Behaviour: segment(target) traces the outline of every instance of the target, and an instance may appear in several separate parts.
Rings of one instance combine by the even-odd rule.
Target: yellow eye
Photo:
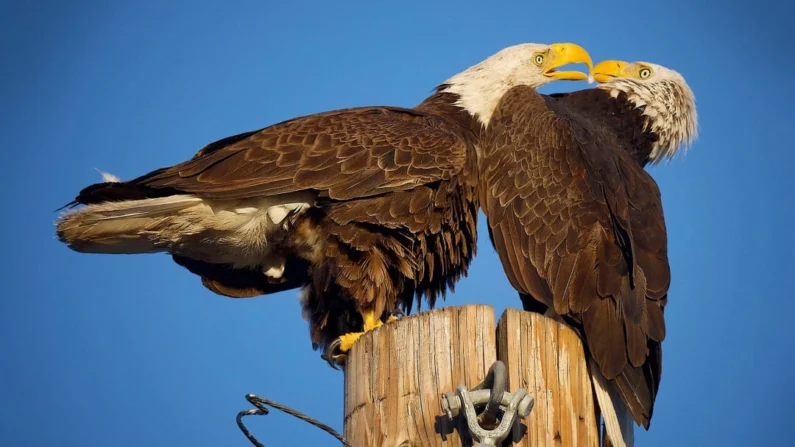
[[[651,69],[647,68],[641,68],[639,72],[639,77],[642,79],[648,79],[652,74],[652,73]]]
[[[539,53],[535,55],[534,54],[533,61],[534,63],[539,66],[543,64],[545,59],[544,55],[540,53]]]

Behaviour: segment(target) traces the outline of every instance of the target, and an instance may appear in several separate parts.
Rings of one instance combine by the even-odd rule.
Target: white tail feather
[[[315,192],[299,192],[279,196],[234,200],[217,200],[203,199],[190,195],[176,195],[160,198],[91,204],[63,215],[57,223],[58,238],[78,252],[123,254],[140,253],[151,253],[165,251],[194,259],[217,264],[230,264],[238,268],[264,265],[269,276],[278,277],[283,273],[283,265],[270,259],[272,254],[269,239],[277,232],[288,231],[290,222],[287,217],[293,213],[302,214],[314,204]]]
[[[166,216],[173,215],[192,207],[201,206],[203,200],[189,195],[176,195],[163,198],[101,203],[87,206],[78,210],[65,213],[59,220],[57,224],[58,237],[76,251],[92,253],[148,253],[164,251],[165,247],[159,246],[151,239],[145,236],[145,232],[156,230],[158,225]]]
[[[594,386],[595,393],[604,422],[606,431],[613,446],[618,447],[634,447],[634,421],[628,408],[621,399],[614,387],[607,380],[601,372],[593,359],[589,360],[589,368]]]

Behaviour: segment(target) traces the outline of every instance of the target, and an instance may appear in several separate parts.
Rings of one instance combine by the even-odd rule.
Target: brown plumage
[[[632,420],[649,428],[662,370],[662,342],[665,337],[664,307],[667,303],[670,274],[667,256],[667,238],[659,188],[642,167],[672,157],[696,138],[698,127],[694,95],[680,73],[658,65],[644,62],[603,61],[592,69],[593,78],[600,83],[595,89],[547,96],[526,87],[516,87],[503,96],[493,114],[481,145],[483,153],[479,163],[481,204],[488,219],[490,236],[512,284],[520,293],[525,309],[559,317],[581,331],[589,361],[596,396],[605,421],[605,445],[633,445]]]
[[[408,310],[425,295],[430,306],[466,272],[475,250],[478,205],[476,151],[479,131],[504,92],[512,85],[539,85],[556,79],[583,78],[582,73],[558,72],[555,67],[581,61],[588,54],[573,44],[524,44],[507,48],[444,82],[437,92],[415,108],[369,107],[341,110],[302,117],[211,143],[186,162],[154,171],[128,182],[103,183],[85,187],[71,205],[86,205],[63,216],[58,224],[58,237],[78,252],[131,253],[169,252],[176,262],[202,278],[202,283],[213,292],[233,297],[249,297],[303,286],[303,307],[315,347],[349,349],[362,327],[369,331],[394,310]],[[543,55],[548,62],[536,63]]]
[[[645,118],[625,97],[612,98],[607,90],[594,89],[562,95],[545,96],[528,87],[516,87],[506,94],[495,111],[482,145],[483,155],[480,165],[481,203],[488,220],[491,237],[511,284],[519,291],[527,309],[542,312],[548,308],[581,331],[588,354],[596,361],[602,374],[616,386],[636,421],[648,428],[661,374],[661,343],[665,336],[663,313],[670,281],[666,231],[659,189],[653,179],[641,168],[658,137],[644,130]]]
[[[188,161],[149,173],[128,182],[95,184],[82,190],[73,204],[93,205],[66,215],[58,225],[58,237],[80,252],[141,252],[168,251],[178,263],[201,277],[204,285],[215,293],[233,297],[250,297],[308,285],[303,307],[310,324],[312,342],[323,347],[341,334],[362,328],[361,311],[374,311],[379,317],[399,308],[410,309],[415,298],[426,294],[430,305],[465,273],[475,251],[477,198],[475,192],[476,177],[471,134],[444,113],[467,113],[447,103],[437,94],[413,110],[389,107],[372,107],[341,110],[293,119],[264,129],[235,136],[208,145]],[[307,207],[285,207],[275,219],[254,217],[244,222],[230,222],[244,214],[239,209],[272,207],[306,201]],[[258,257],[284,268],[281,275],[266,276]],[[140,223],[132,221],[131,212],[141,213]],[[167,206],[157,200],[172,199],[175,203]],[[255,232],[248,235],[244,226],[252,225]],[[251,252],[248,260],[237,251]],[[271,201],[265,206],[260,204],[263,197]]]
[[[634,160],[644,168],[650,161],[652,149],[659,139],[656,133],[648,130],[645,126],[647,119],[642,108],[638,108],[629,99],[628,94],[619,90],[614,98],[604,89],[594,88],[567,93],[560,93],[544,95],[545,100],[549,108],[555,111],[559,116],[572,118],[582,122],[587,122],[590,127],[607,129],[622,145],[621,149],[628,151]]]

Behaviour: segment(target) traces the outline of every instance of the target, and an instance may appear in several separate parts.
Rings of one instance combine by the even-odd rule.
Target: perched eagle
[[[541,95],[530,86],[517,86],[506,93],[495,108],[482,139],[479,173],[481,205],[488,220],[490,237],[511,283],[519,292],[525,309],[558,317],[579,330],[582,335],[608,434],[613,441],[631,443],[631,418],[648,429],[661,376],[661,343],[666,335],[663,313],[670,281],[666,230],[659,187],[643,167],[672,156],[697,136],[697,116],[693,94],[681,75],[657,64],[605,61],[592,68],[593,77],[600,83],[596,88],[563,94]],[[617,433],[615,426],[629,426]],[[621,397],[608,397],[612,391]]]
[[[465,273],[476,249],[476,220],[478,211],[476,133],[509,86],[537,85],[559,79],[583,79],[582,73],[556,72],[555,67],[584,61],[585,51],[573,44],[538,45],[524,44],[505,49],[447,81],[416,108],[368,107],[347,109],[301,117],[211,143],[187,161],[123,182],[107,181],[84,188],[70,206],[85,205],[64,214],[56,225],[59,239],[76,251],[94,253],[169,253],[176,262],[201,277],[203,284],[215,293],[231,297],[250,297],[301,287],[304,316],[309,321],[312,343],[328,352],[327,358],[341,361],[361,332],[376,328],[393,312],[408,309],[425,294],[430,306]],[[544,66],[534,62],[540,53],[549,60]]]

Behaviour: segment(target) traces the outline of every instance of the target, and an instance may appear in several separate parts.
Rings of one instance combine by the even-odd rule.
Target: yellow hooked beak
[[[627,75],[623,70],[630,64],[627,62],[616,60],[605,60],[594,66],[591,72],[595,81],[601,83],[608,82],[616,77],[623,77]]]
[[[588,74],[577,71],[555,71],[556,68],[566,65],[580,63],[585,63],[591,71],[592,67],[592,61],[590,56],[586,50],[580,46],[572,43],[557,43],[552,45],[548,62],[544,69],[543,74],[548,77],[557,80],[584,80],[588,79]]]

